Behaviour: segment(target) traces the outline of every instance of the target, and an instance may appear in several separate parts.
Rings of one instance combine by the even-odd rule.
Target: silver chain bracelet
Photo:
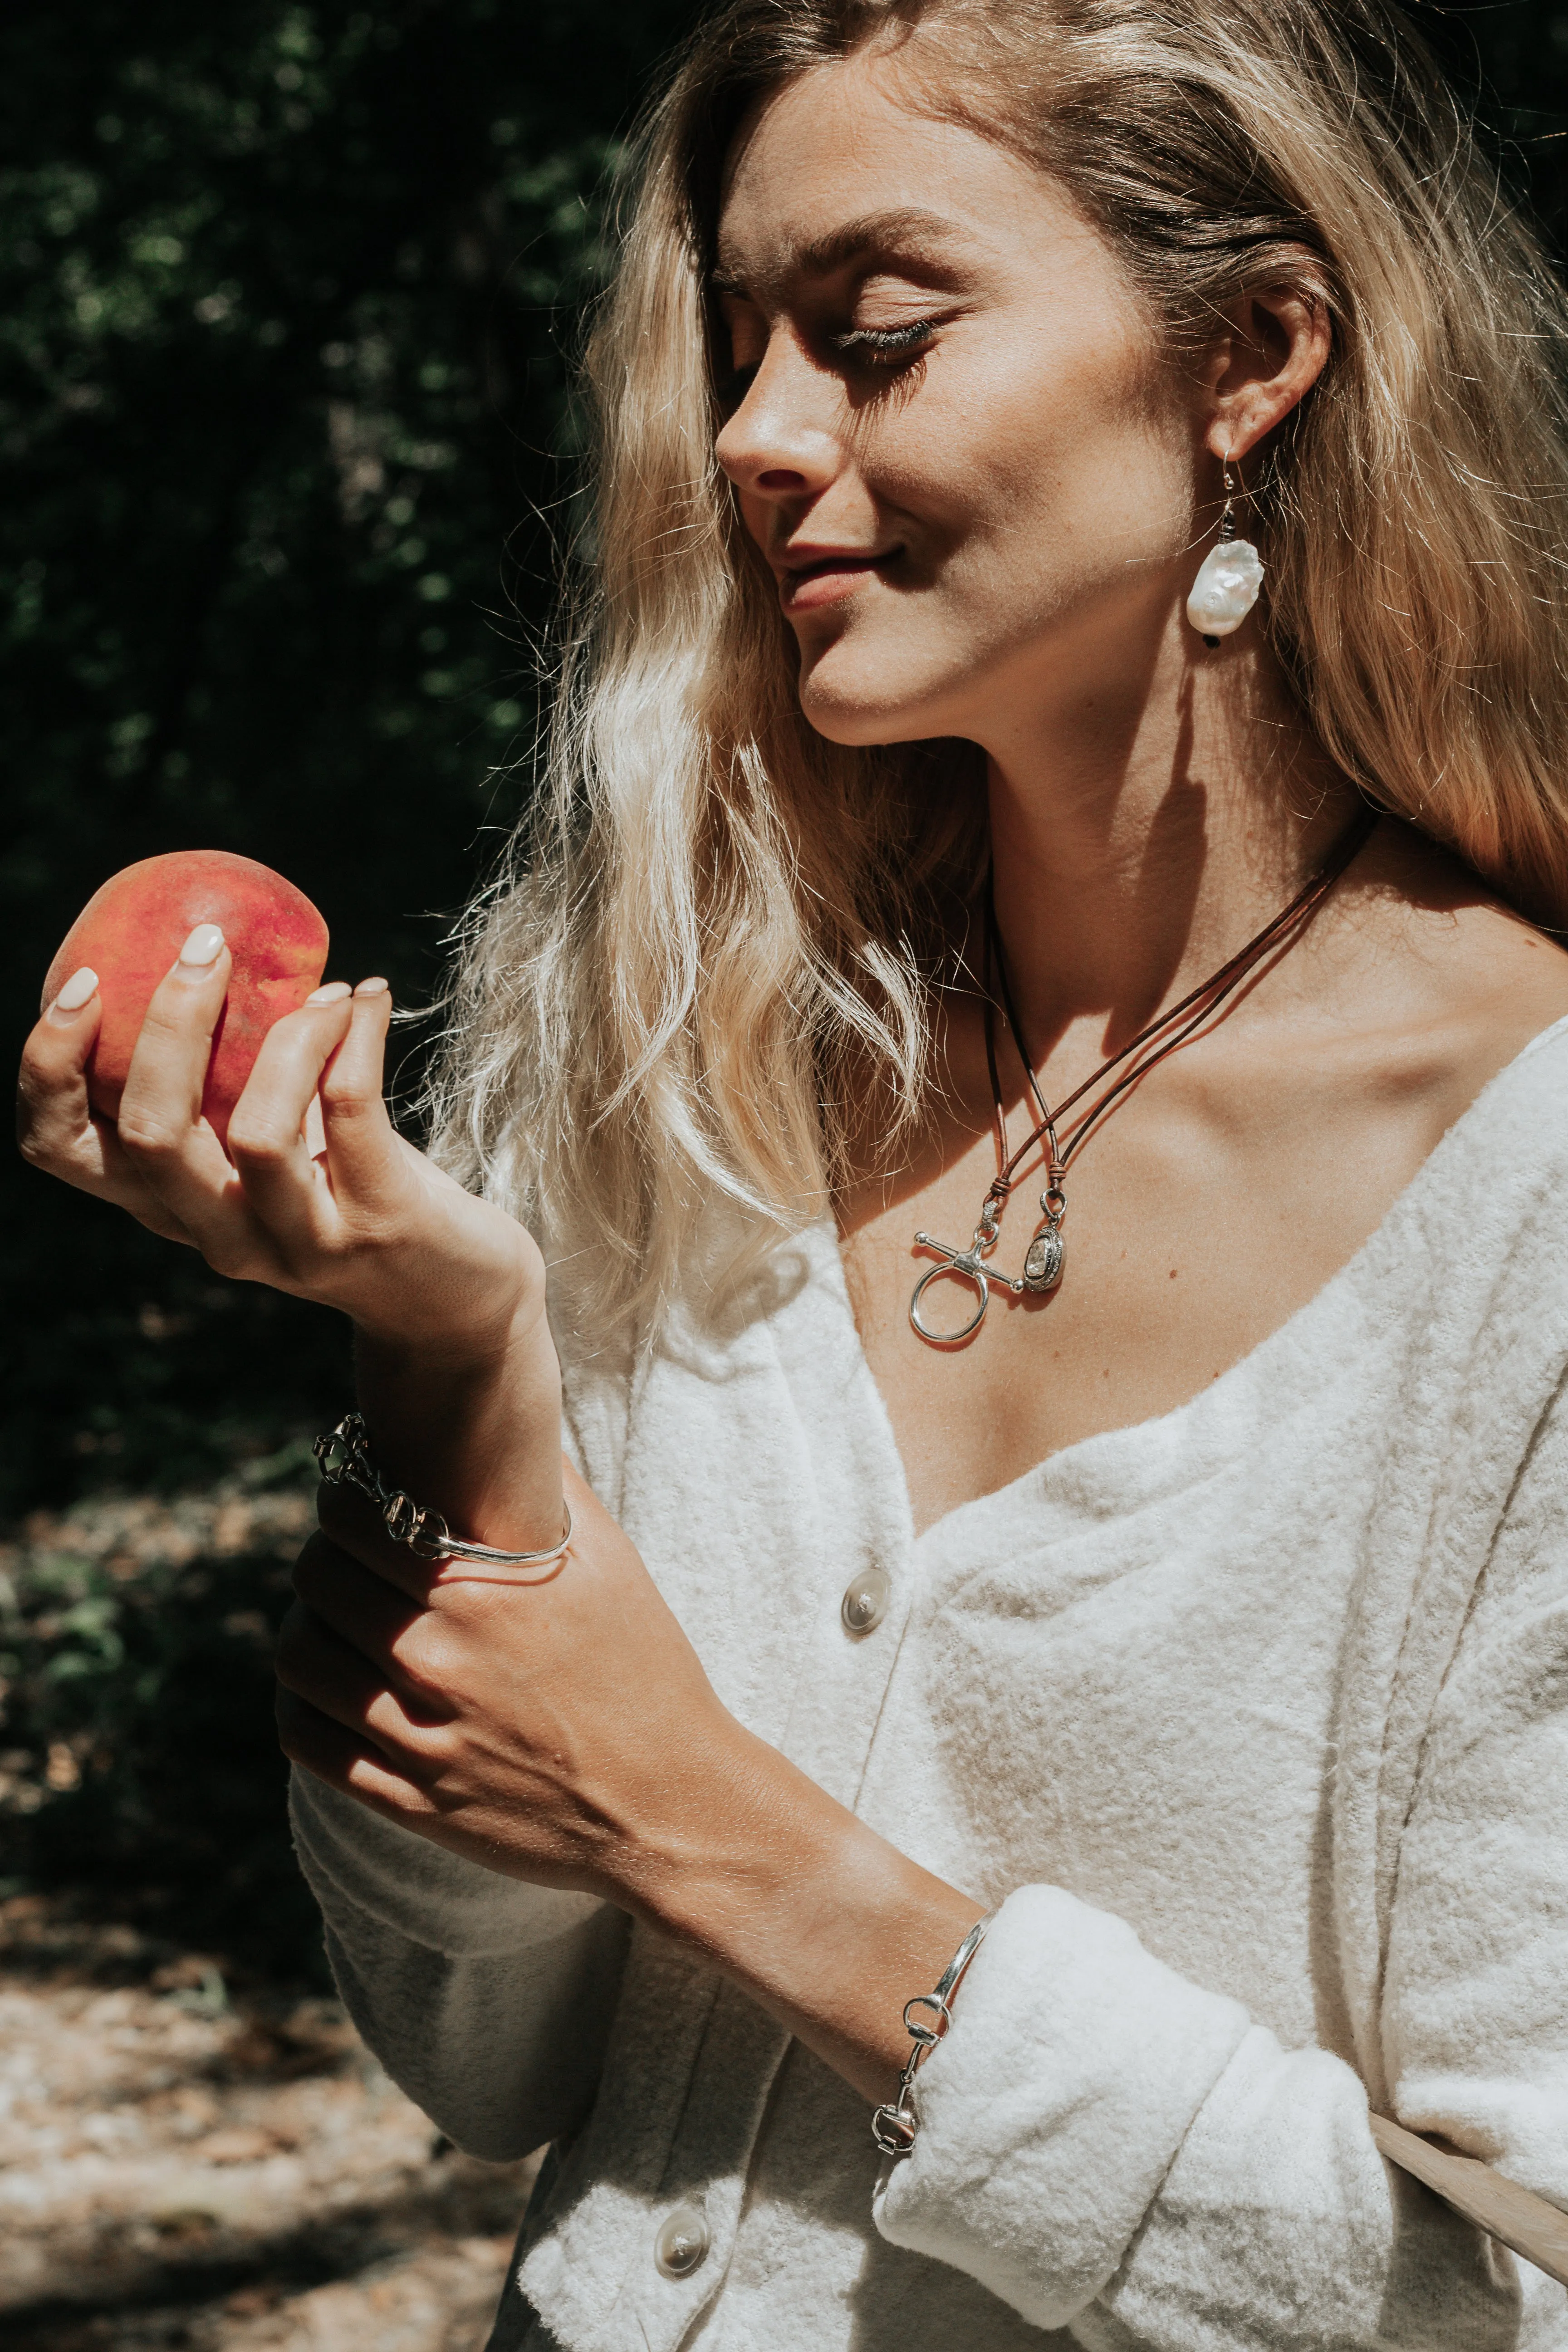
[[[976,1921],[931,1993],[915,1997],[904,2005],[903,2020],[913,2046],[900,2077],[896,2102],[877,2108],[870,2126],[877,2147],[888,2157],[902,2157],[912,2151],[919,2124],[910,2105],[910,2095],[917,2071],[929,2053],[943,2038],[951,2022],[951,2002],[995,1914],[994,1910]],[[930,2021],[911,2012],[928,2012]]]
[[[388,1536],[424,1560],[451,1559],[484,1567],[542,1568],[563,1559],[573,1537],[573,1519],[566,1505],[563,1533],[557,1544],[539,1550],[514,1552],[455,1538],[441,1514],[416,1503],[407,1493],[388,1487],[374,1466],[370,1451],[368,1428],[361,1413],[350,1412],[331,1431],[317,1438],[312,1448],[324,1484],[352,1486],[376,1504]]]

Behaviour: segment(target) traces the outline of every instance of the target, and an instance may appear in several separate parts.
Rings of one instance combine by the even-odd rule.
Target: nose
[[[843,391],[836,377],[814,363],[791,336],[774,331],[742,402],[721,429],[714,446],[719,464],[741,493],[777,502],[811,498],[828,487],[842,470],[846,454],[837,428]]]

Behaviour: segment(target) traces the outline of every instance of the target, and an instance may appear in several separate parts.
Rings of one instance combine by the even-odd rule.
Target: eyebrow
[[[809,277],[828,277],[870,252],[885,252],[893,247],[931,258],[963,239],[963,230],[946,215],[919,207],[900,207],[861,216],[795,250],[785,268]],[[742,275],[721,249],[710,283],[718,293],[743,294],[746,289]]]

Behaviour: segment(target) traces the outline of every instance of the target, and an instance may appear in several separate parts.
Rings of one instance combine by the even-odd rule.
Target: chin
[[[900,678],[895,663],[874,664],[858,656],[852,663],[839,658],[844,648],[836,646],[802,674],[799,691],[802,712],[814,730],[826,740],[847,747],[918,740],[953,730],[938,722],[929,681]]]

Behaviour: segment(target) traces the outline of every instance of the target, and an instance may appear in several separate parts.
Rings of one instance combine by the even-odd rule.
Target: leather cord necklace
[[[969,1339],[984,1321],[994,1284],[1014,1296],[1049,1293],[1061,1280],[1066,1252],[1061,1229],[1068,1203],[1062,1183],[1069,1164],[1097,1126],[1155,1066],[1208,1027],[1265,959],[1293,948],[1324,898],[1359,853],[1377,822],[1377,811],[1365,806],[1321,867],[1291,901],[1231,959],[1166,1013],[1149,1024],[1053,1108],[1043,1097],[1017,1015],[995,920],[991,875],[987,874],[984,913],[984,1029],[997,1166],[968,1247],[951,1246],[918,1231],[914,1244],[942,1261],[919,1277],[911,1297],[909,1317],[917,1334],[931,1346],[953,1346]],[[1029,1243],[1021,1276],[1010,1276],[984,1264],[998,1238],[1000,1220],[1026,1158],[1043,1141],[1047,1149],[1047,1179],[1039,1199],[1044,1221]],[[993,976],[1039,1118],[1020,1145],[1009,1154],[995,1045]],[[952,1330],[933,1330],[922,1318],[922,1297],[932,1282],[952,1276],[973,1286],[977,1300],[970,1319]],[[1089,1096],[1094,1096],[1070,1127],[1062,1128],[1064,1117]]]

